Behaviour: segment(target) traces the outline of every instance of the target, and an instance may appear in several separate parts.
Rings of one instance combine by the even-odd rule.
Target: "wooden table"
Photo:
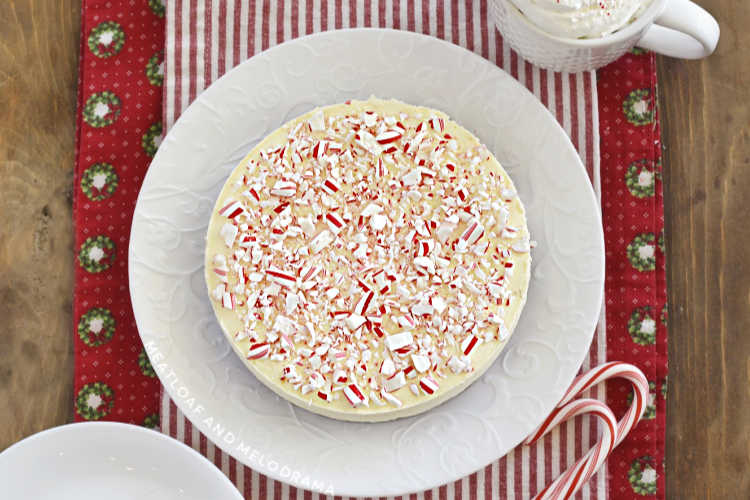
[[[665,175],[666,231],[670,309],[670,362],[667,443],[667,486],[669,498],[747,498],[750,487],[750,269],[750,202],[750,65],[745,52],[750,48],[750,33],[743,27],[750,23],[750,9],[744,0],[701,0],[720,22],[723,36],[716,54],[704,61],[692,62],[665,59],[659,60]],[[80,0],[6,0],[0,15],[0,422],[0,449],[39,430],[72,421],[73,411],[72,375],[73,355],[71,304],[73,270],[72,205],[75,107]]]

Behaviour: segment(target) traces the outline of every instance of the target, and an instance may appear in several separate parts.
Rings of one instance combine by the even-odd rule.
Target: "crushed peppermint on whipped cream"
[[[471,358],[483,344],[500,343],[510,335],[504,312],[526,293],[506,286],[520,255],[528,262],[530,243],[525,224],[510,225],[510,211],[523,210],[512,184],[488,150],[475,139],[458,141],[447,132],[445,117],[351,108],[344,106],[336,114],[318,110],[285,126],[276,146],[255,151],[241,163],[242,174],[235,185],[225,188],[217,208],[216,233],[219,239],[210,262],[217,284],[210,294],[218,307],[234,311],[242,326],[233,337],[248,347],[244,353],[248,360],[270,360],[278,364],[278,379],[293,390],[328,403],[344,398],[352,408],[383,406],[400,409],[405,393],[424,398],[436,395],[447,374],[468,374],[476,370]]]
[[[652,0],[509,0],[535,25],[549,34],[566,38],[596,38],[608,35],[622,28],[634,20],[651,4]]]

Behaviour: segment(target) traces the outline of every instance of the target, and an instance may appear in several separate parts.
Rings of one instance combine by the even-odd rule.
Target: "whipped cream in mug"
[[[629,23],[644,11],[652,0],[510,0],[534,25],[549,34],[566,38],[596,38],[604,36],[616,31]]]

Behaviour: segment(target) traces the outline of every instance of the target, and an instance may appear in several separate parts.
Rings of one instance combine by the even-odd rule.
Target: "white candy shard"
[[[507,339],[510,335],[510,333],[504,323],[500,323],[498,326],[498,336],[501,341]]]
[[[404,186],[412,186],[418,184],[421,178],[421,174],[419,170],[414,169],[409,171],[403,176],[402,176],[401,180]]]
[[[370,391],[369,398],[370,396],[370,401],[374,402],[376,405],[380,406],[384,406],[386,403],[379,398],[377,394],[373,391]]]
[[[310,243],[310,249],[313,254],[317,254],[324,248],[334,241],[335,237],[329,230],[325,229],[318,234]]]
[[[413,354],[411,357],[414,368],[420,373],[427,371],[431,366],[429,358],[425,356]]]
[[[385,358],[381,365],[380,369],[380,373],[385,376],[389,377],[394,374],[396,370],[394,362],[391,358]]]
[[[431,298],[431,303],[434,309],[438,314],[442,314],[446,308],[447,306],[445,301],[441,296],[437,295]]]
[[[298,219],[298,223],[302,230],[306,236],[311,237],[315,232],[316,227],[313,221],[312,217],[306,217]]]
[[[411,309],[412,314],[416,316],[425,315],[432,315],[434,311],[434,307],[428,303],[421,302],[414,305]]]
[[[436,233],[438,239],[441,243],[445,243],[451,236],[456,226],[452,224],[444,222],[438,226]]]
[[[381,213],[383,209],[380,205],[373,203],[369,203],[362,211],[360,215],[363,217],[369,217],[373,215]]]
[[[381,390],[380,394],[385,400],[394,406],[398,408],[402,407],[402,402],[396,397],[389,393],[384,390]]]
[[[465,367],[464,363],[458,358],[453,356],[448,360],[447,365],[453,373],[459,373],[464,371]]]
[[[370,127],[374,126],[377,122],[377,115],[373,112],[368,111],[363,114],[363,119],[366,127]]]
[[[370,224],[371,228],[375,231],[380,231],[384,229],[389,219],[385,215],[379,214],[374,214],[370,219]]]
[[[322,110],[318,110],[311,116],[309,122],[311,131],[321,131],[325,129],[325,119],[324,114]]]
[[[282,315],[277,315],[272,326],[272,330],[277,331],[286,335],[293,335],[297,330],[297,324],[292,320]]]
[[[288,293],[285,300],[286,313],[290,315],[294,313],[298,306],[300,301],[299,296],[293,293]]]
[[[403,371],[400,371],[383,381],[383,386],[386,391],[391,392],[395,391],[402,387],[406,385],[406,379]]]
[[[234,301],[232,296],[230,292],[225,291],[222,298],[222,304],[224,308],[229,309],[234,309]]]
[[[351,314],[343,321],[350,330],[354,331],[361,327],[366,321],[366,318],[357,314]]]
[[[238,227],[230,223],[225,223],[222,227],[220,231],[220,235],[223,239],[227,247],[231,248],[233,245],[237,235],[239,231]]]
[[[399,333],[390,335],[386,337],[385,342],[387,347],[392,351],[405,347],[413,343],[413,338],[411,332],[407,331]]]
[[[516,237],[519,231],[519,230],[514,227],[510,226],[505,226],[501,234],[501,237],[505,239],[511,239]]]

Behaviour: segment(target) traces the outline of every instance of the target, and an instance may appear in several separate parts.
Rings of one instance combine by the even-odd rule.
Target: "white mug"
[[[525,59],[541,67],[556,71],[571,72],[594,70],[613,61],[636,45],[668,56],[689,59],[698,59],[708,56],[714,51],[718,41],[720,30],[717,22],[710,14],[690,0],[654,0],[648,8],[630,24],[613,33],[601,37],[581,39],[565,38],[549,34],[532,24],[522,12],[508,0],[491,0],[491,8],[494,21],[504,40]]]

